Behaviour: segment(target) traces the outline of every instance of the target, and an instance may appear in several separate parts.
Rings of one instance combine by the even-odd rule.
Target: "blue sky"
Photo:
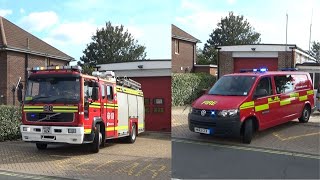
[[[110,21],[114,25],[118,25],[122,24],[132,34],[139,44],[146,46],[147,58],[154,59],[167,59],[171,58],[171,25],[171,19],[173,11],[170,5],[170,0],[137,1],[119,0],[118,1],[106,0],[37,0],[28,1],[24,0],[0,0],[0,15],[36,36],[78,60],[83,55],[82,52],[85,48],[87,44],[91,42],[91,36],[95,33],[96,29],[104,26],[106,21]]]
[[[269,0],[265,1],[259,0],[168,0],[142,0],[136,1],[122,0],[19,0],[0,0],[0,15],[4,17],[31,33],[78,60],[82,57],[82,52],[85,48],[86,44],[90,43],[92,34],[99,28],[103,27],[106,21],[111,21],[113,25],[118,25],[123,24],[141,45],[146,46],[147,58],[154,59],[171,59],[171,24],[174,24],[202,41],[198,46],[200,48],[204,45],[213,29],[221,18],[227,16],[229,11],[234,11],[235,14],[244,16],[261,35],[262,43],[285,43],[285,33],[286,13],[288,13],[288,43],[293,43],[306,50],[308,49],[309,33],[312,10],[313,8],[312,40],[320,41],[320,22],[317,17],[320,17],[320,0]]]

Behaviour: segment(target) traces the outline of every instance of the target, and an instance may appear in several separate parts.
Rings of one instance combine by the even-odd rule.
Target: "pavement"
[[[251,143],[252,144],[242,144],[240,139],[234,138],[225,138],[202,135],[190,131],[188,127],[188,122],[187,117],[191,106],[185,106],[183,107],[172,107],[172,139],[186,139],[191,140],[208,142],[215,143],[226,144],[238,146],[260,148],[272,149],[284,151],[295,152],[316,155],[320,155],[320,112],[314,112],[310,118],[309,123],[299,123],[297,119],[281,125],[256,133]]]
[[[150,133],[145,133],[138,136],[135,144],[127,144],[120,140],[113,140],[108,142],[106,147],[102,148],[99,153],[95,154],[90,153],[84,145],[49,145],[47,150],[41,151],[36,149],[35,144],[18,141],[1,142],[0,151],[0,179],[12,179],[12,177],[20,179],[59,179],[63,178],[76,179],[162,179],[170,179],[171,175],[171,139],[170,134]]]

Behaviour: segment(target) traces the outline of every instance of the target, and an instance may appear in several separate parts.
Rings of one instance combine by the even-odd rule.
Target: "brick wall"
[[[180,40],[176,40],[179,41],[179,54],[176,54],[175,51],[175,39],[172,39],[172,71],[173,73],[177,73],[192,72],[193,71],[195,52],[195,43]],[[182,71],[181,69],[182,66]]]
[[[294,67],[294,63],[292,53],[292,51],[288,52],[290,51],[286,52],[278,52],[278,66],[279,70],[281,68],[292,68]]]
[[[2,51],[0,53],[0,105],[2,104],[6,104],[6,99],[7,79],[7,69],[6,52]]]
[[[195,66],[194,68],[194,72],[197,73],[201,72],[206,73],[208,73],[212,75],[216,75],[217,71],[217,68],[213,67],[205,66]]]
[[[233,73],[234,69],[234,63],[232,55],[232,52],[221,52],[220,50],[219,55],[219,69],[220,67],[219,73],[219,77],[224,76],[222,75]]]
[[[7,75],[7,80],[6,87],[2,89],[7,91],[3,93],[5,94],[5,100],[6,104],[11,105],[13,105],[13,94],[11,90],[13,85],[15,85],[18,81],[19,77],[21,77],[21,81],[24,85],[24,90],[25,88],[25,53],[13,52],[7,52],[7,54],[6,59],[7,59],[6,63],[7,68],[6,69],[8,73],[6,73]],[[38,66],[45,66],[45,57],[34,55],[29,54],[28,57],[28,67],[30,68]],[[50,63],[52,63],[55,65],[65,65],[67,61],[63,61],[55,59],[50,59]],[[16,100],[15,103],[16,106],[20,103]],[[1,60],[0,62],[0,66],[2,67]],[[15,95],[14,95],[17,100],[16,95],[15,93]]]

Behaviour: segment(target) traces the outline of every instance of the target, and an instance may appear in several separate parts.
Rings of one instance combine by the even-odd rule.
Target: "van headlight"
[[[221,110],[217,112],[218,116],[225,117],[233,117],[237,115],[239,111],[238,109],[230,109],[228,110]]]

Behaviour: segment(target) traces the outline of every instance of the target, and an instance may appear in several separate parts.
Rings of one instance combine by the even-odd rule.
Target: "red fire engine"
[[[255,131],[259,131],[290,121],[298,118],[300,122],[308,122],[311,112],[315,110],[314,93],[311,80],[309,73],[303,72],[282,71],[269,72],[264,68],[243,71],[247,73],[238,73],[226,75],[219,79],[206,95],[202,96],[193,102],[191,111],[188,118],[189,122],[189,129],[194,132],[213,135],[231,136],[242,137],[243,143],[250,143]]]
[[[112,139],[125,137],[128,142],[133,143],[135,142],[137,134],[144,132],[144,99],[140,84],[130,79],[124,78],[116,78],[114,72],[109,71],[101,72],[95,71],[92,76],[81,73],[81,67],[77,66],[52,66],[48,67],[37,67],[28,69],[29,73],[27,87],[23,104],[21,132],[23,141],[35,142],[38,149],[46,149],[48,143],[88,144],[92,152],[98,152],[100,147],[104,146],[107,139]]]

